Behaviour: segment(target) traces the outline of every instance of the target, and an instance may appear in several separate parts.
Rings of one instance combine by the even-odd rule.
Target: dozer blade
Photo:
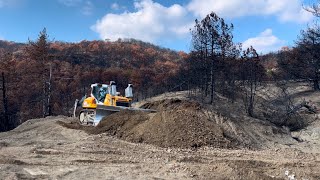
[[[149,109],[137,108],[128,107],[118,106],[109,106],[99,105],[98,103],[96,110],[96,114],[94,124],[95,126],[105,117],[112,114],[113,113],[118,112],[124,110],[136,111],[151,112],[156,112],[156,110]]]

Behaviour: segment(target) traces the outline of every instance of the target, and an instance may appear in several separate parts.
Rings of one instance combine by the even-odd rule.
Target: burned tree
[[[311,12],[314,16],[319,17],[320,17],[320,1],[317,1],[319,2],[313,4],[310,6],[305,6],[304,9],[309,12]]]
[[[216,74],[219,70],[217,63],[221,60],[225,59],[230,53],[234,46],[232,41],[233,37],[232,33],[233,25],[225,23],[224,19],[212,12],[211,14],[207,15],[204,19],[200,21],[196,20],[195,23],[196,23],[192,31],[192,42],[193,48],[192,53],[194,61],[197,61],[197,72],[193,72],[198,75],[197,76],[202,78],[196,78],[201,80],[201,88],[205,95],[210,95],[210,102],[213,103],[214,99],[215,88],[216,82]]]
[[[264,74],[264,69],[260,62],[259,56],[256,51],[253,47],[251,47],[246,50],[243,53],[241,60],[241,71],[240,69],[241,84],[244,94],[243,99],[247,114],[252,117],[253,115],[254,106],[255,102],[255,98],[257,89],[261,82]]]
[[[296,43],[297,46],[289,52],[286,52],[282,59],[279,60],[279,65],[282,71],[284,72],[293,79],[306,80],[312,82],[313,88],[315,90],[320,90],[319,82],[320,80],[320,27],[316,25],[314,27],[310,27],[306,30],[302,31],[300,36]]]
[[[314,26],[316,27],[309,28],[306,30],[301,32],[301,36],[298,41],[297,43],[297,47],[300,55],[297,60],[297,65],[302,67],[303,68],[301,74],[301,76],[307,78],[313,82],[313,86],[314,90],[320,90],[319,84],[320,72],[320,30],[319,26]]]
[[[46,32],[46,28],[45,28],[39,33],[38,40],[34,41],[29,40],[29,44],[26,48],[27,57],[32,61],[35,61],[35,66],[33,70],[34,71],[30,73],[37,74],[42,79],[38,82],[42,82],[42,91],[43,92],[39,93],[39,97],[41,97],[42,107],[42,116],[45,117],[49,115],[51,115],[51,107],[50,103],[51,93],[51,77],[52,79],[51,70],[51,66],[49,60],[49,45],[48,36]]]

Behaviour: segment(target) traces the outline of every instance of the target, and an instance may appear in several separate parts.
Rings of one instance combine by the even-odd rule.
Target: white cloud
[[[98,33],[101,39],[117,40],[119,38],[133,38],[154,43],[165,42],[171,41],[172,42],[184,39],[189,42],[190,32],[188,30],[194,26],[194,19],[201,19],[212,11],[217,13],[221,17],[230,19],[251,16],[267,16],[277,20],[280,22],[301,23],[309,22],[313,19],[313,15],[302,8],[302,0],[217,0],[190,0],[184,5],[175,4],[167,7],[151,0],[134,0],[134,11],[130,12],[126,10],[122,13],[108,13],[91,26],[92,30]],[[251,38],[244,42],[244,46],[250,46],[252,43],[259,52],[266,52],[276,50],[286,43],[275,36],[274,36],[271,29],[268,29],[256,37]],[[118,3],[113,3],[110,8],[114,10],[124,10]]]
[[[59,2],[65,5],[70,7],[75,6],[76,6],[82,3],[82,0],[59,0]]]
[[[87,15],[87,16],[92,14],[93,13],[94,5],[90,0],[84,1],[86,0],[58,0],[58,2],[68,7],[79,8],[79,9],[83,15]]]
[[[115,10],[119,10],[120,7],[118,3],[114,3],[111,5],[111,9]]]
[[[245,49],[251,46],[256,49],[258,53],[268,53],[273,51],[277,51],[281,49],[281,47],[285,46],[286,42],[283,40],[281,40],[273,34],[272,29],[267,29],[261,33],[256,37],[250,38],[242,43],[243,47],[243,49]]]
[[[136,1],[134,5],[136,12],[125,12],[121,14],[114,14],[110,13],[104,16],[102,19],[98,20],[96,24],[91,27],[94,31],[98,32],[102,39],[107,39],[116,40],[119,38],[132,38],[139,39],[144,41],[153,42],[157,42],[160,38],[161,40],[179,37],[185,37],[185,35],[190,35],[188,30],[191,26],[190,20],[193,20],[193,18],[188,19],[188,11],[183,7],[181,5],[175,4],[169,7],[164,6],[151,0],[143,0],[141,1]]]
[[[312,21],[313,17],[311,13],[305,11],[302,6],[302,0],[249,0],[245,1],[241,0],[192,0],[187,6],[188,10],[192,12],[196,16],[204,17],[212,11],[218,14],[222,17],[227,18],[233,18],[254,15],[272,15],[278,17],[279,21],[290,22],[297,22],[299,23]]]
[[[92,2],[90,1],[86,1],[83,7],[82,8],[82,14],[87,15],[91,15],[93,12],[94,6]]]
[[[117,11],[122,10],[126,11],[127,9],[127,7],[125,6],[123,6],[115,2],[116,3],[112,3],[110,7],[112,10]]]

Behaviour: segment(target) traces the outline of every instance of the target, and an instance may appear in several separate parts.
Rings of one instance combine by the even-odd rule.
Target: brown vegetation
[[[11,129],[28,119],[50,115],[68,115],[70,110],[73,106],[75,99],[80,98],[85,95],[91,83],[108,83],[112,80],[117,82],[120,92],[130,83],[134,84],[136,99],[142,99],[167,90],[174,86],[169,80],[178,72],[180,62],[186,54],[181,52],[176,52],[136,40],[111,42],[97,41],[83,41],[79,43],[50,42],[44,29],[40,34],[38,39],[27,44],[18,44],[4,41],[0,41],[0,70],[5,76],[10,120],[12,125],[8,128]],[[0,106],[0,112],[3,112],[3,106]]]

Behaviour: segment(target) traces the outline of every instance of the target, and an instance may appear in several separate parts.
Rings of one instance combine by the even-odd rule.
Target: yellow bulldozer
[[[132,100],[133,96],[133,88],[132,84],[128,84],[128,86],[125,90],[125,96],[121,96],[117,89],[115,81],[110,81],[110,84],[102,84],[96,83],[91,85],[91,88],[89,96],[84,96],[80,101],[76,100],[74,108],[74,116],[78,116],[80,124],[85,125],[91,125],[96,126],[104,117],[116,112],[123,110],[140,111],[151,112],[155,112],[155,110],[148,109],[136,108],[131,107]]]

